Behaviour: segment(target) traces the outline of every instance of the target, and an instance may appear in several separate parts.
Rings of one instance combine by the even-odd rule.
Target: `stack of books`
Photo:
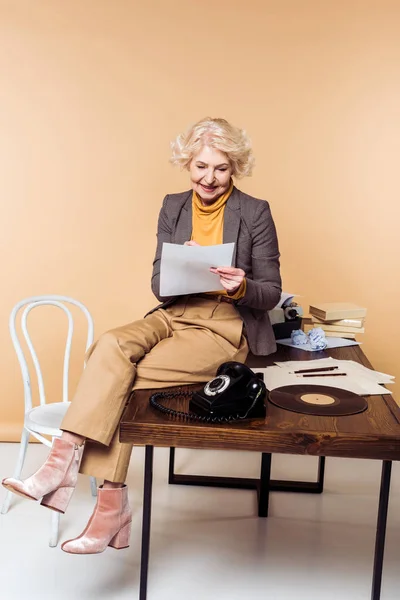
[[[319,304],[310,305],[309,310],[310,315],[302,319],[303,329],[306,333],[315,327],[319,327],[323,329],[327,337],[342,337],[352,339],[356,339],[356,335],[364,333],[364,321],[367,311],[366,309],[351,303],[323,303]]]

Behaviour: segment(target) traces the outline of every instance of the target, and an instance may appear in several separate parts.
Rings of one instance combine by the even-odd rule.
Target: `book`
[[[327,321],[312,315],[310,318],[312,323],[329,325],[340,326],[351,327],[362,328],[364,324],[364,318],[356,319],[349,319],[331,320]]]
[[[302,327],[304,327],[306,325],[311,325],[313,322],[313,317],[309,315],[303,315],[301,318]]]
[[[325,336],[328,337],[342,337],[350,339],[356,339],[356,334],[352,332],[344,332],[343,330],[339,331],[325,331],[324,329]],[[312,329],[318,327],[315,325],[307,325],[307,323],[304,327],[304,332],[307,333]]]
[[[323,303],[319,304],[310,305],[309,311],[312,315],[324,320],[324,321],[358,318],[362,318],[366,316],[367,310],[364,308],[351,303]]]
[[[343,338],[355,340],[356,338],[356,334],[352,333],[343,333],[341,334],[337,332],[325,332],[325,336],[328,337]]]
[[[365,329],[362,327],[351,327],[340,325],[331,325],[330,322],[323,322],[319,323],[313,323],[314,327],[321,327],[325,331],[339,332],[346,333],[354,333],[356,334],[365,332]]]

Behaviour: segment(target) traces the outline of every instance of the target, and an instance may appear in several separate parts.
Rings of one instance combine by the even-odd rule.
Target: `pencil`
[[[326,377],[343,376],[347,376],[347,373],[323,373],[319,374],[317,373],[313,374],[309,373],[310,374],[296,375],[299,377]]]
[[[304,373],[311,373],[324,371],[328,371],[335,370],[339,368],[338,366],[332,366],[330,367],[324,367],[311,369],[305,369],[294,371],[295,374]]]

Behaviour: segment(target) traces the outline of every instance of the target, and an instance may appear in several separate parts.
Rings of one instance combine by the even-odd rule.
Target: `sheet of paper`
[[[292,371],[307,368],[318,368],[336,366],[339,361],[330,357],[315,359],[299,361],[277,361],[274,363],[278,366]]]
[[[348,360],[339,360],[337,361],[339,368],[345,372],[349,375],[356,377],[361,377],[366,380],[374,383],[385,384],[394,384],[395,380],[394,376],[379,372],[373,370],[366,367],[361,364],[354,361]]]
[[[272,371],[269,376],[278,378],[278,381],[282,380],[289,381],[293,384],[292,376],[297,377],[295,383],[326,385],[350,390],[363,395],[386,394],[391,393],[379,384],[394,384],[394,376],[372,370],[352,360],[340,360],[330,357],[320,359],[299,361],[283,361],[274,363],[281,369],[281,374]],[[346,374],[342,377],[329,376],[330,372],[325,372],[325,377],[303,377],[294,371],[326,368],[327,367],[337,367],[334,372]],[[274,384],[274,379],[272,379],[272,384]]]
[[[336,367],[335,371],[339,372],[343,372],[349,375],[358,376],[373,382],[373,383],[386,384],[395,384],[395,376],[376,371],[351,360],[344,360],[334,359],[330,357],[320,359],[297,361],[276,361],[275,364],[290,373],[294,373],[295,371],[307,369],[307,370],[318,369],[329,367]]]
[[[172,296],[222,290],[219,276],[210,272],[209,267],[232,266],[234,243],[209,246],[188,246],[177,244],[163,243],[160,272],[160,295],[165,296]]]
[[[356,345],[360,345],[360,343],[355,341],[356,340],[351,340],[343,338],[335,337],[327,337],[326,340],[328,349],[333,348],[351,346]],[[288,346],[311,352],[316,352],[311,347],[309,343],[298,346],[293,344],[290,338],[284,338],[286,339],[277,340],[277,343]]]
[[[273,308],[281,308],[284,303],[285,303],[289,304],[297,294],[294,294],[283,292],[282,291],[280,299],[276,306]]]
[[[360,395],[373,395],[390,394],[391,392],[380,385],[371,381],[367,381],[361,377],[352,376],[334,377],[319,377],[305,378],[290,372],[284,368],[277,366],[274,367],[260,368],[255,371],[264,373],[264,379],[267,389],[270,390],[280,387],[290,385],[314,385],[334,387],[354,392]]]

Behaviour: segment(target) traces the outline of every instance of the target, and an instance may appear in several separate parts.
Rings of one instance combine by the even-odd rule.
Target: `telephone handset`
[[[214,423],[229,422],[244,419],[265,417],[266,412],[264,401],[266,394],[266,388],[261,374],[257,375],[248,367],[241,363],[231,361],[221,365],[213,379],[206,383],[202,390],[195,392],[159,392],[152,395],[149,402],[153,407],[167,415],[189,420]],[[189,413],[174,410],[166,407],[159,403],[157,399],[167,399],[183,396],[190,396]]]

